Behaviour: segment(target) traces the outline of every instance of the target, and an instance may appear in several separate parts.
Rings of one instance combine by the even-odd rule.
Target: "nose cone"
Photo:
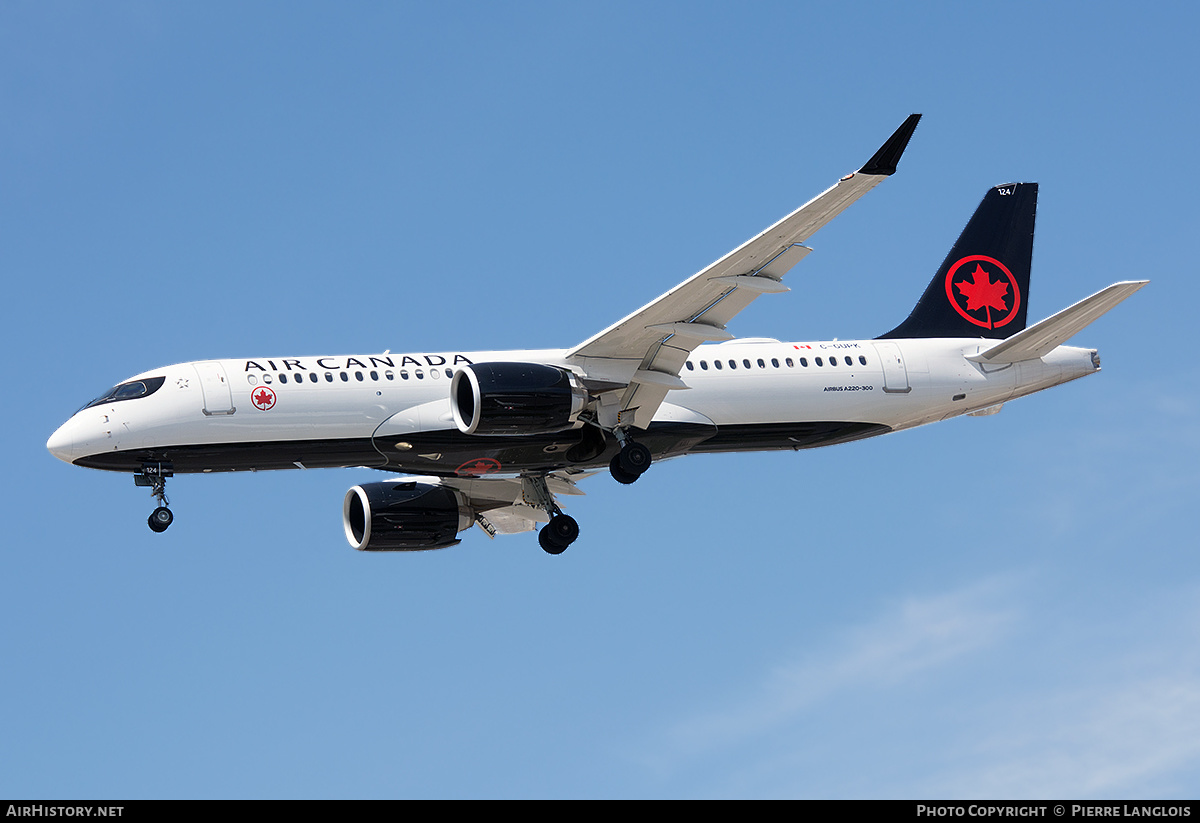
[[[57,429],[48,440],[46,445],[51,454],[67,463],[72,463],[79,451],[80,442],[77,436],[78,428],[74,417]]]

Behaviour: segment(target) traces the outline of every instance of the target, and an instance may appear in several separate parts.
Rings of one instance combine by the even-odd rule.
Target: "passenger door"
[[[874,345],[883,365],[884,379],[884,391],[888,393],[907,393],[911,391],[911,386],[909,385],[907,371],[899,346],[895,343],[874,341]]]
[[[206,416],[221,415],[232,415],[235,411],[232,400],[231,389],[225,372],[221,363],[217,361],[207,361],[193,364],[199,377],[204,401],[203,411]]]

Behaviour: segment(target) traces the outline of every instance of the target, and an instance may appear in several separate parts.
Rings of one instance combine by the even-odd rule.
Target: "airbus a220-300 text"
[[[132,474],[158,501],[148,525],[161,532],[174,520],[165,495],[166,480],[176,474],[297,468],[366,467],[398,475],[350,488],[343,501],[344,532],[354,548],[371,552],[448,548],[474,525],[490,536],[536,530],[542,549],[557,555],[579,537],[578,522],[562,510],[560,497],[579,494],[578,481],[605,469],[618,483],[632,484],[658,460],[704,453],[804,449],[859,440],[961,415],[993,413],[1002,403],[1099,371],[1097,351],[1062,344],[1147,282],[1118,282],[1032,326],[1026,324],[1037,193],[1036,183],[995,185],[984,198],[908,318],[874,340],[784,343],[773,339],[736,339],[725,329],[732,318],[761,296],[785,293],[784,275],[810,252],[805,240],[894,172],[920,117],[912,114],[867,163],[774,225],[619,322],[570,348],[560,349],[206,360],[154,369],[120,383],[76,413],[51,436],[46,446],[58,459],[80,466]]]

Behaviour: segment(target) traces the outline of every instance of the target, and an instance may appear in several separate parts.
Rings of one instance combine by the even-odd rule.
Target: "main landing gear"
[[[158,533],[165,531],[173,521],[173,514],[169,508],[169,502],[165,493],[166,478],[173,476],[173,472],[169,463],[144,464],[141,472],[134,475],[134,482],[136,486],[150,487],[152,494],[159,504],[148,518],[148,525],[151,530]]]
[[[579,537],[579,527],[575,519],[562,512],[549,490],[544,476],[524,477],[523,489],[526,502],[550,515],[550,520],[538,533],[539,544],[548,554],[559,555]],[[620,484],[632,484],[649,468],[652,461],[651,452],[645,445],[635,442],[619,429],[613,432],[622,448],[610,463],[610,473]]]
[[[557,555],[566,550],[579,536],[579,526],[575,519],[563,513],[549,489],[544,476],[523,477],[523,494],[527,503],[550,514],[550,520],[538,533],[539,544],[548,554]]]
[[[554,555],[560,554],[576,540],[579,534],[579,526],[573,517],[560,512],[551,517],[550,522],[539,531],[538,536],[539,543],[545,552]]]
[[[614,432],[621,445],[619,453],[615,455],[610,463],[610,473],[617,482],[628,485],[634,483],[650,466],[652,459],[650,450],[644,445],[634,441],[619,429]]]

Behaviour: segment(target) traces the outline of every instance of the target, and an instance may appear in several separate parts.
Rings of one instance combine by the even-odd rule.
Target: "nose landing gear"
[[[166,478],[173,476],[173,472],[170,464],[160,463],[144,464],[140,473],[134,475],[134,482],[136,486],[150,487],[152,493],[159,505],[151,514],[148,519],[148,525],[151,530],[158,533],[165,531],[173,521],[173,514],[169,508],[169,502],[165,493]]]

